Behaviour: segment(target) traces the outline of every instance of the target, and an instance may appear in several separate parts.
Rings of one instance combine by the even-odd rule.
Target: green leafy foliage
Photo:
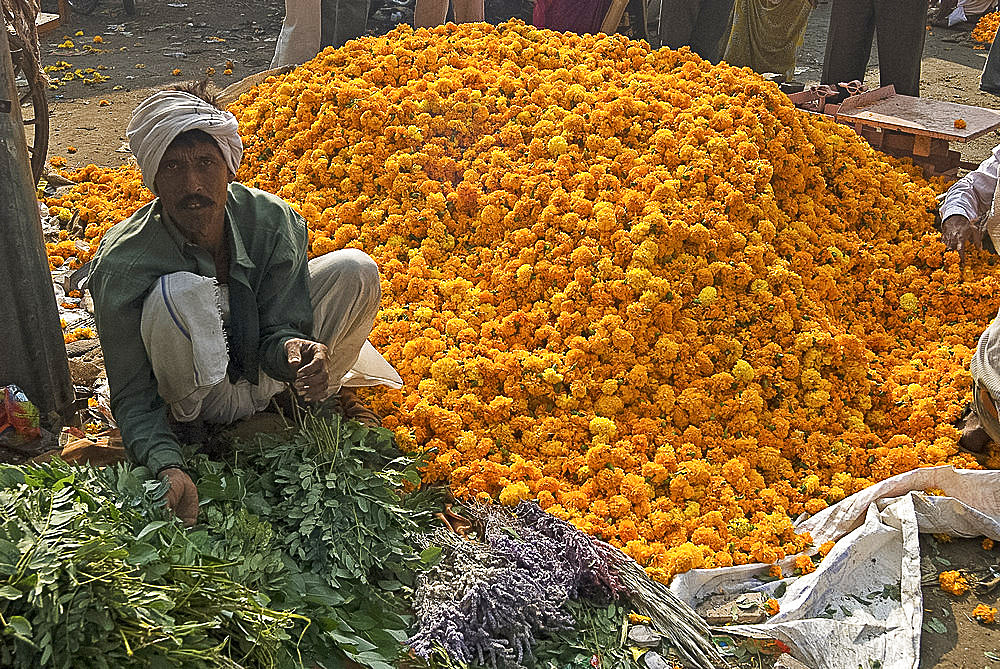
[[[189,532],[164,518],[158,502],[163,484],[147,480],[148,471],[120,467],[106,470],[78,469],[57,461],[51,464],[0,470],[0,586],[5,594],[0,602],[0,665],[7,667],[199,667],[278,666],[292,628],[307,621],[296,613],[271,609],[265,596],[230,578],[226,565],[213,553],[208,531]]]
[[[628,650],[621,644],[622,630],[628,612],[627,608],[615,603],[604,605],[585,599],[568,601],[566,605],[573,615],[576,625],[572,631],[559,633],[539,642],[535,649],[538,669],[593,669],[592,659],[597,657],[597,666],[607,668],[621,668],[634,666]]]
[[[162,510],[163,485],[141,468],[120,467],[103,470],[73,467],[60,462],[44,465],[0,468],[0,666],[8,667],[321,667],[328,669],[344,666],[344,656],[373,669],[390,669],[399,656],[411,621],[406,611],[414,566],[422,564],[415,537],[431,523],[434,491],[403,494],[404,483],[419,481],[415,461],[395,453],[387,430],[370,430],[353,423],[309,417],[292,437],[263,436],[238,446],[225,464],[194,456],[202,507],[199,526],[186,530]]]

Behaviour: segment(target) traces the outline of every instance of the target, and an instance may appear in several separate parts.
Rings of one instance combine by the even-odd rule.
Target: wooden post
[[[17,384],[41,411],[47,427],[58,428],[69,422],[74,412],[74,393],[42,233],[38,207],[31,175],[21,112],[18,101],[8,41],[4,33],[0,38],[0,385]]]

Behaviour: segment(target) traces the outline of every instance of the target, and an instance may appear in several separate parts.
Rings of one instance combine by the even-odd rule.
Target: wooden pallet
[[[61,21],[62,17],[68,16],[69,10],[66,0],[59,0],[58,5],[58,13],[56,14],[41,12],[36,16],[35,23],[37,32],[40,37],[55,30],[61,26]]]
[[[1000,128],[1000,111],[936,100],[896,94],[894,86],[890,85],[845,98],[840,104],[822,104],[820,97],[813,91],[805,91],[788,96],[796,106],[815,113],[823,113],[837,121],[851,126],[874,147],[897,157],[907,157],[923,167],[928,175],[955,174],[959,167],[976,167],[962,162],[960,152],[949,149],[952,141],[966,142]],[[966,123],[964,128],[955,127],[955,122],[960,119]]]

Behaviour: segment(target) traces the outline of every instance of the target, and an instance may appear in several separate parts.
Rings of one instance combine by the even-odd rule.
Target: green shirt
[[[170,466],[184,466],[179,444],[168,422],[166,404],[157,391],[157,383],[140,334],[140,324],[144,300],[160,276],[180,271],[215,277],[215,267],[210,252],[188,241],[164,215],[158,198],[106,232],[95,255],[88,285],[94,299],[95,315],[111,392],[111,409],[121,431],[126,451],[133,460],[157,472]],[[243,378],[257,384],[260,370],[277,380],[290,381],[295,377],[285,358],[284,345],[289,338],[307,338],[312,328],[312,312],[309,295],[307,257],[308,234],[305,222],[283,199],[233,182],[229,187],[226,208],[226,229],[230,253],[229,280],[230,313],[226,330],[230,355],[228,374],[233,381]]]

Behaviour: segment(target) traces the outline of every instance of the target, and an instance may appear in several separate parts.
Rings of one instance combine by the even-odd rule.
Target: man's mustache
[[[178,206],[182,208],[188,207],[192,205],[200,205],[203,207],[211,207],[214,203],[211,199],[200,195],[187,195],[180,201]]]

